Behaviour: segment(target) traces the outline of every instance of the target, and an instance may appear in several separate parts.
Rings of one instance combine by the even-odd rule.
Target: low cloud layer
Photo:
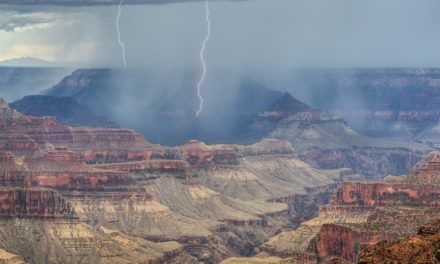
[[[53,13],[33,12],[35,13],[24,13],[12,11],[8,11],[1,14],[0,19],[0,30],[11,32],[17,29],[30,27],[37,26],[37,25],[42,26],[47,25],[56,21],[60,17]]]

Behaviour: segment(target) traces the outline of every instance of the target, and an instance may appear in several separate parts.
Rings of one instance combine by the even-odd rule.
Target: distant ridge
[[[69,68],[76,67],[81,65],[81,63],[73,62],[48,61],[43,59],[31,57],[21,57],[19,58],[15,58],[2,61],[0,61],[0,67],[7,67],[38,68],[36,67],[43,68],[65,68],[63,67]]]
[[[53,63],[42,59],[30,57],[22,57],[20,58],[15,58],[2,61],[0,61],[0,66],[17,67],[48,67],[53,66]]]

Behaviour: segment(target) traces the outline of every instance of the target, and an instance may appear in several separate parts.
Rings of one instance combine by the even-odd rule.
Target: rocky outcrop
[[[6,106],[0,113],[0,127],[2,136],[0,142],[6,141],[3,145],[2,149],[9,151],[22,151],[27,150],[34,151],[37,144],[43,147],[50,145],[57,147],[67,147],[81,154],[82,158],[89,163],[96,163],[137,160],[149,159],[153,154],[152,150],[148,151],[149,144],[142,136],[131,130],[125,129],[91,128],[81,127],[74,128],[58,124],[54,118],[50,117],[37,118],[23,115],[13,110]]]
[[[365,147],[343,148],[326,148],[315,146],[308,149],[299,156],[306,162],[323,169],[332,169],[344,167],[353,169],[356,172],[362,174],[367,178],[380,178],[387,175],[401,175],[405,174],[419,161],[427,154],[427,148],[417,149],[412,149],[397,147]]]
[[[378,183],[346,182],[338,192],[335,202],[337,204],[343,205],[364,206],[370,207],[381,206],[431,206],[436,207],[440,205],[440,190],[435,186],[415,184],[396,184]]]
[[[219,146],[207,147],[204,143],[192,140],[187,143],[183,148],[183,156],[186,161],[192,166],[197,167],[203,167],[211,165],[238,165],[238,161],[237,154],[233,149],[226,146]]]
[[[12,188],[2,187],[0,190],[0,218],[14,218],[16,217],[21,218],[44,219],[58,219],[75,220],[77,217],[71,205],[63,198],[61,194],[53,190],[38,188]]]
[[[360,254],[358,263],[363,264],[371,264],[388,262],[386,263],[399,263],[406,264],[415,263],[419,264],[424,263],[440,263],[440,229],[439,231],[440,224],[439,220],[436,220],[420,227],[416,236],[396,241],[383,241],[375,245],[364,250]]]
[[[271,239],[260,247],[262,251],[274,256],[294,259],[305,254],[318,263],[329,261],[334,258],[340,258],[350,262],[357,262],[360,251],[378,243],[383,240],[393,241],[415,234],[419,225],[440,217],[439,201],[440,195],[437,181],[440,176],[439,165],[439,153],[432,153],[422,162],[416,165],[412,171],[407,176],[397,177],[388,177],[384,182],[345,182],[335,195],[329,205],[322,207],[318,217],[303,223],[295,231],[285,232]],[[425,229],[429,233],[429,229]]]
[[[245,146],[238,150],[241,156],[251,156],[272,155],[291,155],[295,153],[294,147],[290,143],[286,141],[274,139],[264,139],[254,144],[249,146]]]
[[[321,229],[317,237],[316,247],[319,258],[325,258],[335,256],[340,257],[349,261],[356,261],[356,246],[357,248],[356,240],[358,240],[358,234],[352,229],[341,226],[329,224],[324,224]]]
[[[407,180],[410,183],[416,184],[420,182],[427,184],[431,184],[436,185],[440,184],[440,180],[438,176],[440,173],[440,155],[437,151],[429,155],[425,162],[417,164],[413,170],[411,171],[409,176]]]
[[[2,153],[2,161],[8,165],[0,167],[0,181],[3,186],[38,187],[44,187],[55,188],[59,190],[63,189],[78,190],[97,190],[120,185],[128,180],[128,174],[124,172],[105,170],[99,170],[91,168],[82,163],[79,154],[62,149],[58,149],[53,151],[49,151],[42,155],[38,156],[25,158],[7,153]]]
[[[312,112],[312,109],[307,105],[294,98],[292,95],[286,92],[286,93],[265,111],[258,113],[258,120],[265,120],[273,122],[279,121],[287,117],[295,114],[300,113]]]
[[[221,166],[219,167],[236,166],[240,164],[239,159],[241,158],[257,156],[263,156],[286,155],[294,156],[294,149],[291,144],[285,141],[273,139],[263,139],[263,140],[252,145],[247,146],[237,145],[211,145],[207,146],[205,143],[194,140],[190,141],[182,147],[178,147],[175,149],[182,153],[181,155],[192,167],[206,167]]]

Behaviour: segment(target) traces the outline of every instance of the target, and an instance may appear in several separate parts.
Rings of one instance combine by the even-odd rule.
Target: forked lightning
[[[197,84],[197,94],[200,102],[198,111],[196,113],[196,117],[198,117],[203,110],[204,99],[201,93],[201,89],[204,82],[207,71],[206,66],[204,55],[206,49],[206,45],[210,37],[211,31],[210,9],[209,8],[209,0],[206,0],[205,3],[206,18],[207,28],[207,33],[203,41],[201,50],[200,51],[200,59],[202,67],[202,74],[200,79],[198,83]]]

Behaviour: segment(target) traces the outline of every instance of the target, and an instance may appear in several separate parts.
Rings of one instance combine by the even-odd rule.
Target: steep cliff
[[[363,250],[384,240],[392,241],[416,234],[418,226],[440,217],[439,205],[440,201],[439,187],[437,181],[440,176],[440,157],[438,153],[432,153],[422,162],[416,165],[412,171],[406,177],[388,177],[382,182],[345,182],[335,195],[329,205],[323,206],[320,211],[319,216],[309,221],[303,223],[294,231],[284,232],[265,243],[260,247],[264,254],[300,260],[306,258],[311,263],[327,262],[334,258],[340,258],[350,262],[358,262],[358,254]]]
[[[77,217],[71,205],[57,192],[53,190],[38,188],[25,188],[25,189],[14,187],[9,188],[3,186],[0,190],[0,218],[22,218],[45,219],[63,219],[75,221]]]

